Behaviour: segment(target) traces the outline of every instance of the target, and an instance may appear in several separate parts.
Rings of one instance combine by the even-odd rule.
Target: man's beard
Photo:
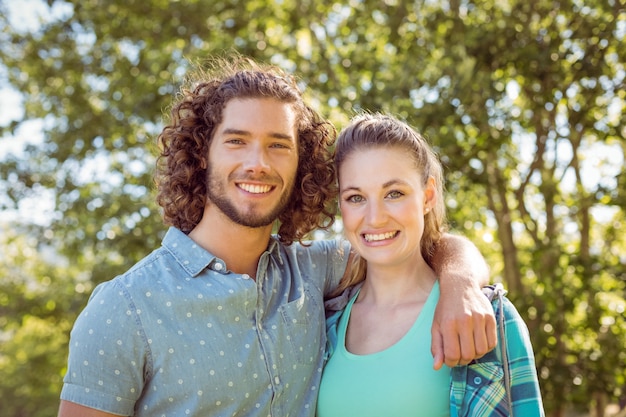
[[[293,184],[288,184],[287,191],[282,194],[277,204],[271,211],[264,215],[252,213],[243,213],[238,210],[235,205],[226,195],[223,184],[218,179],[214,178],[209,169],[207,181],[207,198],[222,212],[230,219],[234,222],[240,225],[252,228],[264,227],[273,223],[283,211],[288,204],[293,191]]]

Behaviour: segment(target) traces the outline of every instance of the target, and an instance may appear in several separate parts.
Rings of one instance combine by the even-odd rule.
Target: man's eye
[[[283,149],[287,149],[291,148],[289,146],[282,143],[275,143],[270,146],[273,148]]]

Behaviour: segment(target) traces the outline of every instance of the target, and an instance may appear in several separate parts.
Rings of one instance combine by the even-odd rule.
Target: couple
[[[337,289],[341,278],[352,274],[351,245],[337,240],[300,243],[306,234],[328,222],[335,193],[335,173],[329,148],[335,141],[335,128],[304,103],[294,79],[280,71],[243,60],[232,63],[224,61],[219,76],[200,74],[196,84],[184,89],[171,111],[172,120],[159,137],[161,152],[157,169],[158,196],[165,222],[171,226],[160,247],[124,274],[97,287],[72,329],[68,367],[61,396],[60,416],[255,416],[315,415],[326,341],[323,299]],[[496,342],[494,313],[479,288],[479,281],[487,281],[487,268],[473,245],[462,238],[445,234],[434,245],[430,261],[440,279],[441,297],[432,326],[433,368],[463,364],[492,350]],[[273,224],[278,223],[278,235],[272,235]]]

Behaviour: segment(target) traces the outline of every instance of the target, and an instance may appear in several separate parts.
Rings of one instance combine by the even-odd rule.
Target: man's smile
[[[267,193],[274,189],[274,186],[268,185],[264,185],[245,183],[237,183],[237,187],[247,192],[254,194],[260,194]]]

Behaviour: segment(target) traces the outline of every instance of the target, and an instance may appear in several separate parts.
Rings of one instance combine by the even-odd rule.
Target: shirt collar
[[[177,228],[170,227],[162,241],[162,246],[170,252],[183,269],[189,273],[193,277],[197,276],[212,263],[215,264],[216,257],[198,245],[188,236]]]
[[[185,270],[193,277],[197,277],[202,271],[208,267],[212,270],[221,273],[227,273],[228,271],[224,262],[195,243],[188,235],[174,227],[170,227],[162,241],[162,246],[167,249],[181,266]],[[277,236],[271,235],[267,250],[270,256],[275,256],[279,263],[283,264],[280,248],[281,245]]]
[[[283,263],[280,248],[281,245],[279,241],[278,236],[274,235],[273,234],[270,238],[269,244],[268,245],[267,252],[271,255],[275,256],[280,264],[282,265]]]

